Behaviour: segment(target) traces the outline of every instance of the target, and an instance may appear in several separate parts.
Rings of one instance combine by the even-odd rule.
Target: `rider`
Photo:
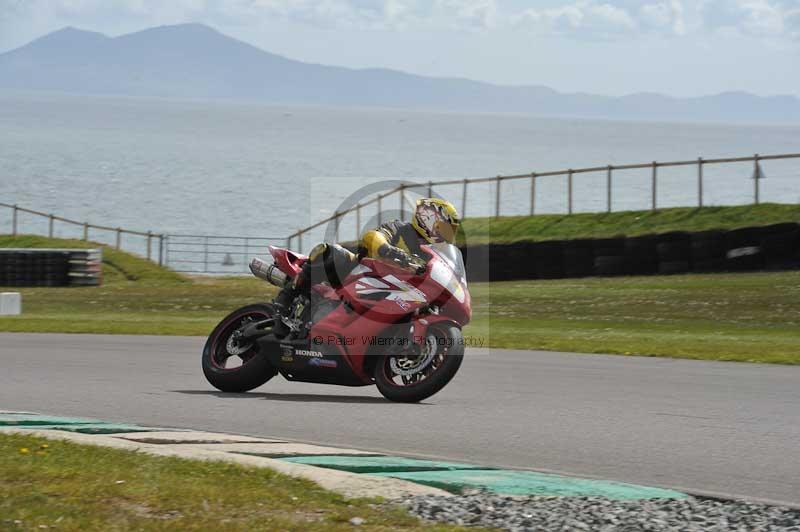
[[[338,245],[322,243],[314,247],[300,274],[293,281],[284,286],[273,302],[278,314],[282,319],[276,321],[273,331],[276,336],[283,337],[291,331],[286,323],[289,309],[296,296],[302,291],[310,291],[310,287],[318,281],[328,280],[332,285],[340,285],[342,280],[357,264],[361,258],[367,257],[394,261],[405,267],[412,266],[422,259],[421,245],[443,242],[454,243],[460,222],[457,210],[450,202],[437,198],[421,198],[417,202],[411,222],[404,222],[397,220],[383,224],[375,229],[367,231],[360,240],[357,255]]]

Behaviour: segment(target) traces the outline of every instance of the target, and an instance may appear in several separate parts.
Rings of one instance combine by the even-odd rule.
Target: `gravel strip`
[[[725,531],[793,531],[800,532],[800,511],[782,507],[759,504],[701,499],[656,499],[636,501],[621,501],[598,497],[542,497],[512,498],[484,492],[471,492],[459,497],[420,496],[407,499],[405,503],[410,512],[422,519],[460,525],[492,527],[513,531],[601,531],[605,532],[676,531],[720,532]]]

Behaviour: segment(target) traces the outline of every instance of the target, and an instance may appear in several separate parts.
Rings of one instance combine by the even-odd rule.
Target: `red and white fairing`
[[[366,258],[345,278],[340,288],[334,289],[326,285],[312,287],[324,298],[343,303],[312,326],[309,333],[310,349],[319,349],[325,358],[342,359],[355,379],[354,385],[372,383],[372,378],[365,369],[365,358],[371,346],[369,339],[378,338],[399,323],[408,323],[412,340],[423,344],[428,327],[438,323],[449,322],[461,328],[471,320],[471,300],[467,285],[464,266],[460,251],[450,243],[423,245],[422,250],[430,256],[424,272],[420,274],[413,273],[387,262]],[[299,274],[306,257],[281,248],[269,247],[276,264],[291,279]],[[338,368],[340,373],[347,368]]]

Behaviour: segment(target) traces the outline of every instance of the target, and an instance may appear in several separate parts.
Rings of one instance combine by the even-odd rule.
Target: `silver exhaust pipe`
[[[249,265],[250,270],[255,277],[266,281],[282,289],[288,280],[287,275],[280,270],[274,263],[270,264],[255,256],[251,261]]]

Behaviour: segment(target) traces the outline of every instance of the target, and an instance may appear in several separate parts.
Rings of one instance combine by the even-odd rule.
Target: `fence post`
[[[469,184],[469,180],[465,178],[463,182],[462,195],[462,205],[461,216],[463,219],[466,215],[467,197],[468,182]]]
[[[378,225],[382,225],[382,195],[378,193],[377,200],[377,211]]]
[[[291,244],[293,240],[294,235],[290,235],[290,236],[286,238],[286,249],[291,249]]]
[[[652,174],[651,189],[652,195],[651,210],[656,210],[657,206],[657,173],[658,163],[655,161],[653,161],[652,166]]]
[[[334,215],[334,220],[335,230],[334,241],[337,242],[339,241],[340,216],[340,212],[335,212]]]
[[[532,172],[531,176],[530,195],[530,214],[532,217],[535,213],[535,208],[536,186],[536,174]]]
[[[428,197],[431,198],[433,197],[433,186],[432,181],[429,181],[428,184]]]
[[[209,237],[205,235],[204,240],[204,268],[203,273],[208,273],[208,243]]]
[[[54,216],[52,213],[48,215],[49,223],[48,234],[49,238],[53,238],[54,234]]]
[[[754,182],[754,200],[757,206],[760,202],[760,189],[759,184],[761,176],[761,171],[759,163],[760,154],[755,154],[754,159],[754,172],[753,176]]]
[[[501,176],[497,176],[496,181],[495,207],[495,218],[500,218],[500,212],[501,190]]]
[[[568,173],[568,214],[573,214],[573,170],[569,168]]]
[[[361,235],[361,205],[359,202],[356,207],[356,240],[359,240]]]
[[[158,262],[159,266],[163,266],[164,265],[163,260],[163,242],[164,236],[163,234],[159,234],[158,239],[159,237],[159,257]]]
[[[88,222],[84,222],[83,227],[83,239],[84,241],[88,241],[88,232],[89,226]]]
[[[121,247],[121,228],[118,227],[116,230],[116,248],[118,251]]]
[[[703,208],[703,166],[704,162],[701,156],[698,160],[698,206]]]
[[[399,197],[400,213],[400,217],[401,221],[405,221],[405,192],[404,194],[405,189],[405,185],[399,185]]]
[[[612,209],[612,180],[613,166],[608,164],[607,173],[607,212],[611,213]]]
[[[152,256],[151,250],[152,236],[152,232],[149,230],[147,233],[147,259],[151,261],[151,254]]]
[[[18,207],[16,204],[13,206],[12,217],[12,236],[16,236],[18,232]]]
[[[302,253],[302,238],[303,232],[302,234],[302,229],[299,229],[297,234],[298,238],[298,252]]]

